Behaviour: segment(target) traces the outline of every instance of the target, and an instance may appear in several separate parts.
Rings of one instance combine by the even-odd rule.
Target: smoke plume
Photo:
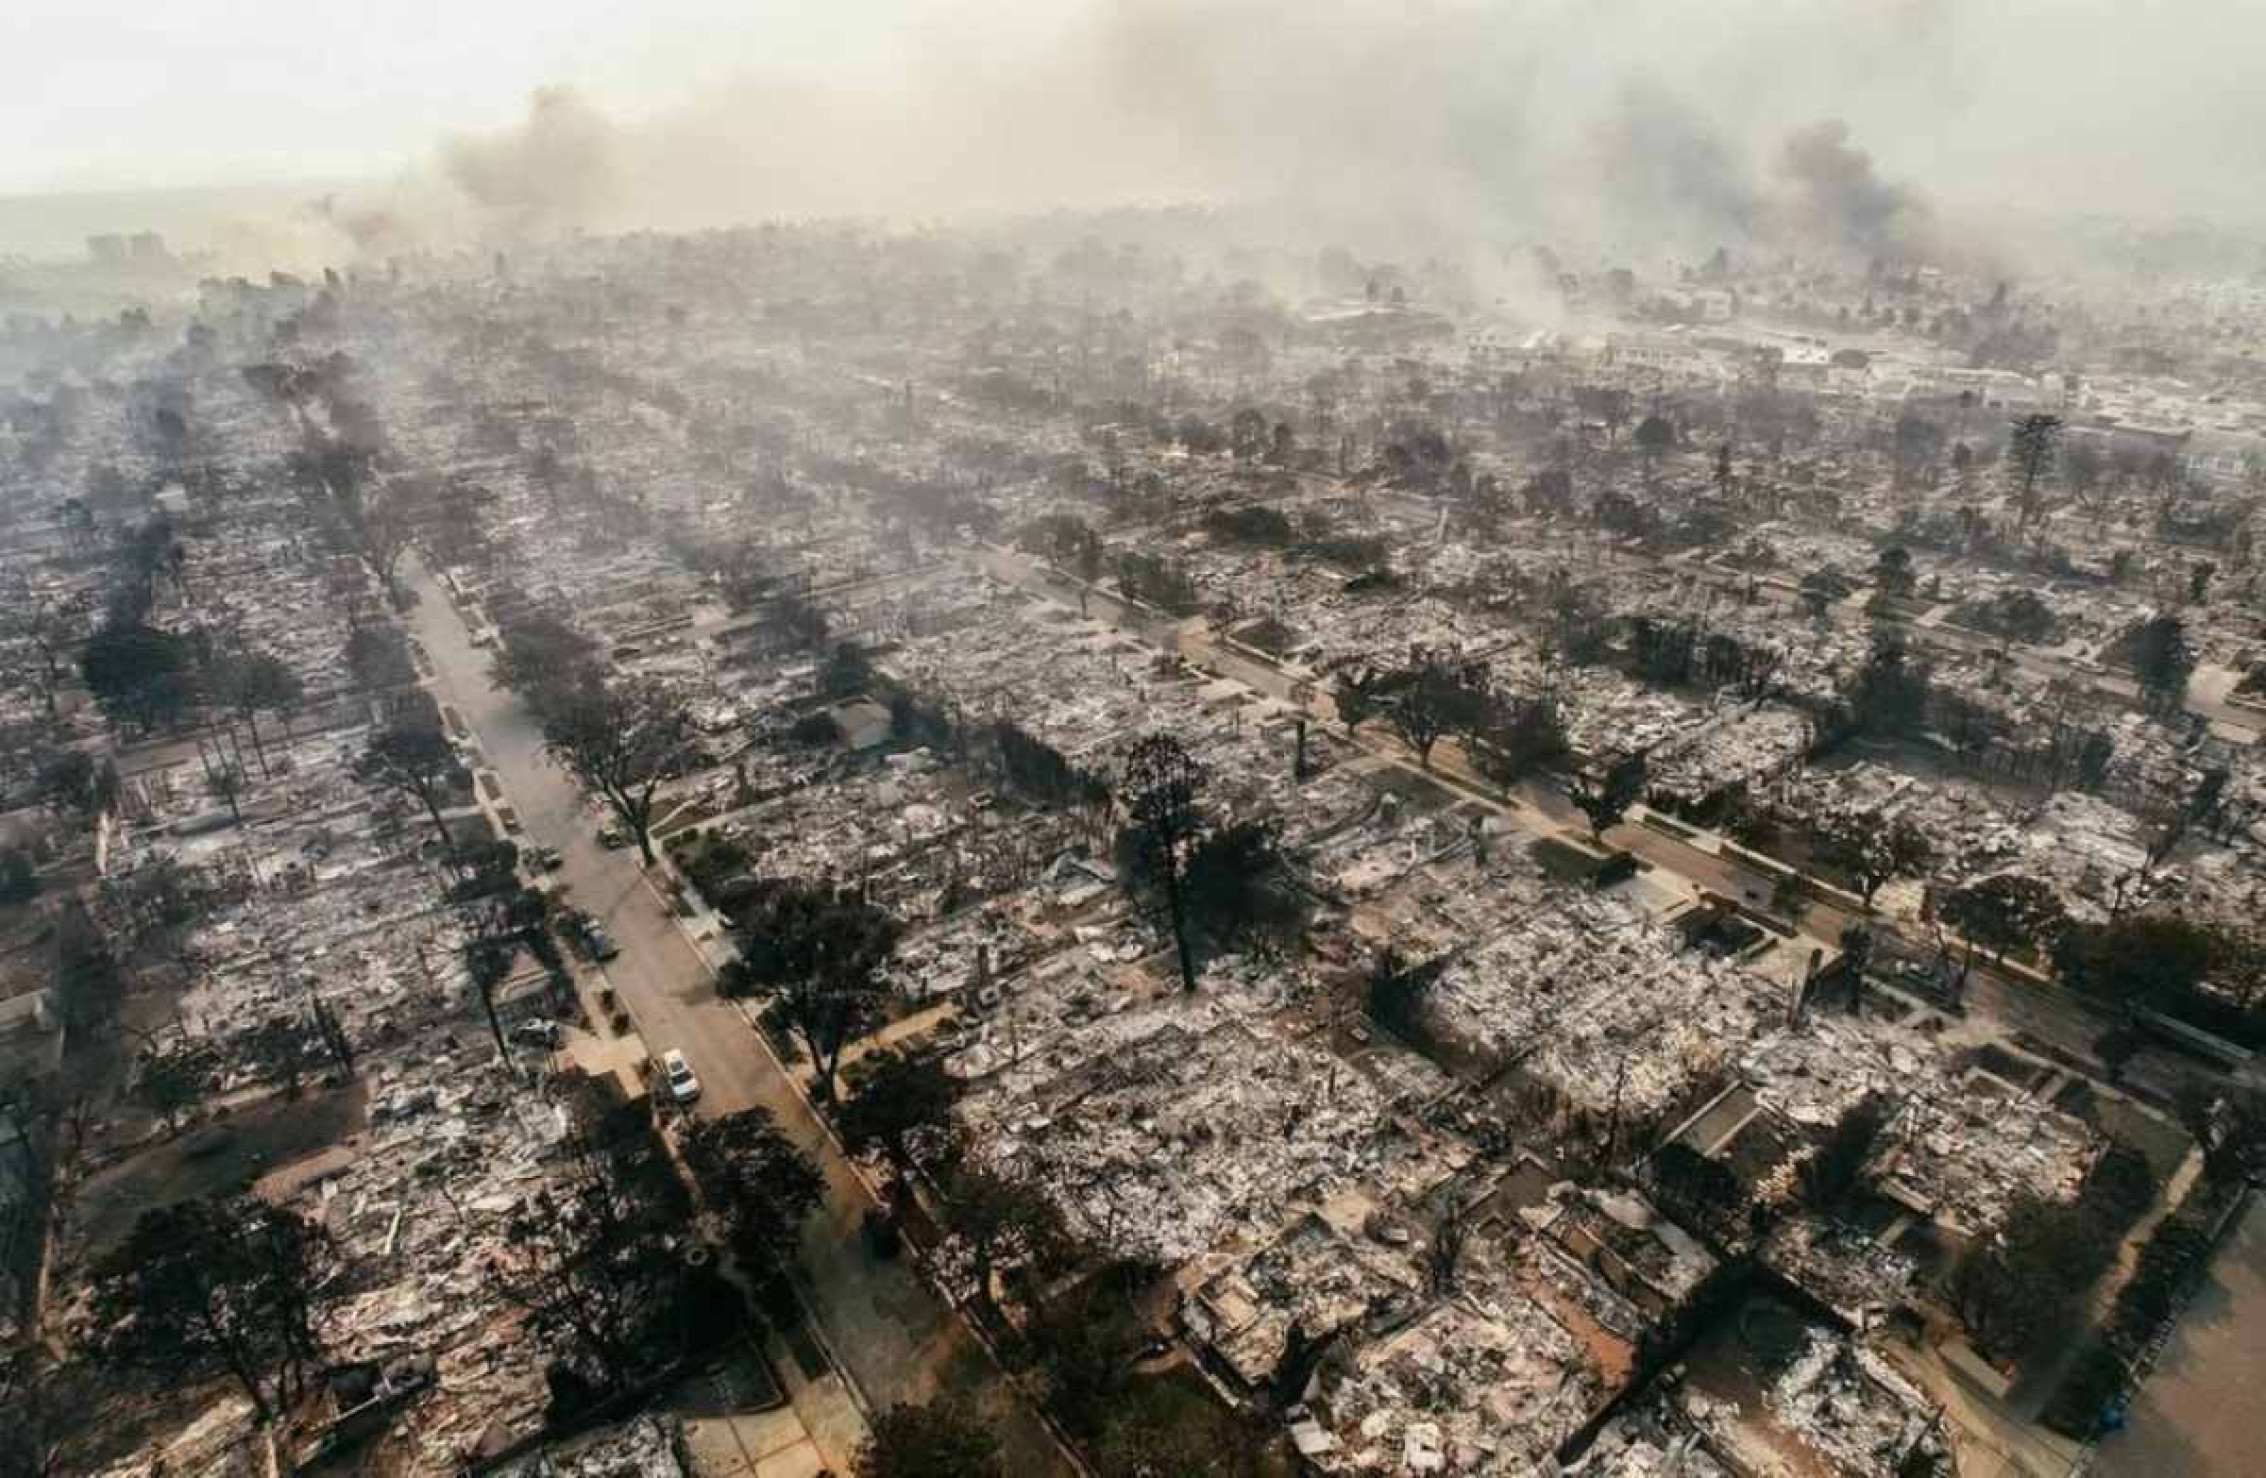
[[[618,147],[616,126],[578,93],[561,86],[536,91],[524,122],[496,133],[455,137],[443,144],[442,160],[446,176],[490,226],[516,233],[586,223],[598,218],[613,198]]]
[[[1849,144],[1849,126],[1838,120],[1826,120],[1795,131],[1784,143],[1778,169],[1793,188],[1790,203],[1799,222],[1832,244],[1870,255],[1915,255],[1924,253],[1927,209],[1909,188],[1886,183],[1876,175],[1870,154]]]
[[[2061,208],[2116,179],[2102,206],[2245,202],[2258,198],[2253,157],[2186,126],[2206,104],[2232,140],[2230,117],[2266,116],[2241,71],[2204,43],[2212,0],[2165,0],[2184,19],[2142,23],[2108,0],[2012,0],[1990,8],[1932,0],[1721,0],[1697,10],[1683,0],[1357,0],[1329,7],[1278,0],[1075,0],[1039,7],[926,0],[880,54],[798,71],[754,64],[730,82],[633,106],[547,88],[515,128],[442,142],[424,183],[337,205],[337,224],[369,251],[396,249],[409,230],[525,236],[576,227],[680,229],[815,214],[899,220],[1166,203],[1236,203],[1360,250],[1509,260],[1537,242],[1600,249],[1633,263],[1696,259],[1718,246],[1908,259],[1987,255],[2003,202]]]

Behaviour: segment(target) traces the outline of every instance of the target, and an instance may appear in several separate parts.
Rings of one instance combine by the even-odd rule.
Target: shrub
[[[2123,1360],[2104,1343],[2096,1342],[2088,1346],[2057,1387],[2041,1412],[2041,1423],[2058,1434],[2081,1441],[2090,1439],[2098,1430],[2103,1410],[2122,1392],[2128,1371]]]
[[[2108,1325],[2108,1337],[2121,1351],[2137,1352],[2172,1313],[2187,1279],[2209,1251],[2209,1237],[2202,1227],[2186,1216],[2174,1216],[2162,1222],[2140,1250],[2132,1276],[2120,1290]]]
[[[840,730],[831,716],[823,711],[805,715],[795,721],[787,731],[789,739],[798,744],[815,747],[830,744],[840,738]]]
[[[2159,1183],[2145,1155],[2125,1141],[2112,1140],[2097,1160],[2080,1193],[2080,1203],[2103,1223],[2105,1229],[2120,1234],[2137,1221],[2153,1203]]]
[[[10,847],[0,850],[0,905],[23,903],[37,895],[39,886],[31,858],[22,849]]]

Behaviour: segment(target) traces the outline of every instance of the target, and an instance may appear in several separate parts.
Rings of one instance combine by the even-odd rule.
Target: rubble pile
[[[1325,1207],[1301,1216],[1265,1247],[1197,1284],[1181,1315],[1193,1335],[1221,1357],[1238,1377],[1256,1390],[1273,1377],[1295,1327],[1311,1340],[1333,1331],[1357,1329],[1363,1320],[1406,1314],[1422,1301],[1421,1273],[1407,1253],[1405,1231],[1399,1248],[1365,1235],[1363,1225],[1379,1208],[1358,1192],[1336,1198]],[[1216,1253],[1199,1260],[1198,1268],[1233,1254]]]
[[[1767,1402],[1773,1416],[1829,1461],[1837,1471],[1858,1478],[1895,1474],[1929,1424],[1930,1409],[1925,1397],[1881,1357],[1861,1345],[1813,1328],[1802,1351],[1769,1391]]]
[[[1427,1019],[1495,1061],[1516,1065],[1523,1076],[1553,1088],[1569,1106],[1600,1113],[1616,1103],[1631,1116],[1664,1110],[1728,1066],[1741,1048],[1786,1014],[1783,991],[1735,964],[1682,949],[1677,938],[1611,895],[1582,895],[1568,889],[1553,895],[1545,906],[1455,958],[1424,1001]]]
[[[1726,707],[1697,727],[1648,752],[1648,781],[1654,797],[1679,799],[1697,807],[1718,796],[1741,791],[1758,793],[1800,764],[1814,736],[1813,723],[1807,714],[1778,704],[1741,704]]]
[[[1621,1391],[1640,1348],[1704,1294],[1745,1220],[1653,1181],[1666,1129],[1784,1214],[1761,1253],[1773,1269],[1857,1318],[1932,1297],[1906,1231],[1982,1235],[2022,1196],[2070,1196],[2102,1141],[2027,1085],[1981,1072],[1965,1049],[2017,1024],[1934,1012],[1889,983],[1860,1019],[1802,1002],[1855,909],[1839,892],[1762,901],[1783,863],[1841,883],[1826,836],[1908,821],[1936,855],[1863,911],[1885,973],[1925,948],[1922,899],[2006,872],[2041,878],[2087,924],[2141,908],[2246,924],[2259,905],[2266,779],[2234,681],[2258,657],[2250,507],[2229,497],[2266,414],[2238,355],[2159,373],[2168,333],[2214,325],[2223,301],[2104,318],[1945,267],[1850,274],[1818,261],[1719,261],[1671,280],[1555,265],[1564,321],[1541,330],[1426,267],[1320,261],[1304,300],[1278,298],[1248,254],[1058,221],[968,233],[780,225],[697,237],[581,236],[302,280],[214,279],[114,327],[9,326],[0,363],[24,365],[0,426],[12,599],[58,621],[6,625],[0,717],[50,749],[101,734],[88,701],[51,669],[139,590],[156,630],[196,630],[200,681],[239,649],[276,656],[304,696],[252,718],[200,711],[136,750],[98,851],[106,896],[182,864],[211,886],[156,1038],[200,1055],[229,1111],[275,1088],[274,1024],[319,1014],[358,1050],[369,1122],[275,1184],[353,1249],[356,1281],[327,1332],[354,1361],[432,1360],[439,1382],[402,1427],[411,1467],[445,1467],[508,1436],[543,1397],[532,1355],[480,1272],[514,1210],[554,1173],[564,1122],[488,1038],[443,891],[461,882],[415,810],[354,778],[370,733],[412,698],[346,668],[349,632],[396,616],[378,531],[397,509],[480,647],[534,606],[579,626],[608,677],[661,679],[682,695],[699,742],[660,793],[661,882],[712,965],[750,903],[785,881],[852,887],[899,922],[883,1041],[943,1061],[974,1163],[1029,1179],[1095,1249],[1177,1265],[1187,1329],[1247,1388],[1272,1381],[1293,1335],[1337,1338],[1291,1431],[1326,1472],[1532,1472]],[[1128,749],[1164,731],[1203,767],[1207,825],[1276,824],[1308,933],[1209,959],[1184,993],[1167,919],[1130,897],[1115,860]],[[1762,1471],[1754,1424],[1792,1435],[1793,1471],[1893,1472],[1916,1404],[1860,1343],[1813,1335],[1746,1409],[1700,1408],[1706,1441],[1653,1395],[1620,1410],[1576,1472],[1651,1475]],[[1334,684],[1434,658],[1471,664],[1503,699],[1549,698],[1574,755],[1502,787],[1474,770],[1468,732],[1415,759],[1384,711],[1345,733]],[[1835,1219],[1791,1194],[1809,1157],[1873,1094],[1895,1111]],[[2066,456],[2034,508],[2003,450],[2010,417],[2050,408],[2112,474],[2090,489]],[[524,1460],[523,1473],[674,1472],[667,1431],[648,1423]],[[1641,751],[1646,810],[1582,839],[1564,771]],[[2178,613],[2198,661],[2189,690],[2146,710],[2131,637],[2158,612]],[[445,808],[465,837],[511,832],[498,766]],[[1857,711],[1878,643],[1894,639],[1930,689]],[[2013,594],[2037,593],[2050,620],[2026,642],[1980,629]],[[1674,658],[1684,637],[1711,643],[1710,688]],[[972,1251],[948,1241],[939,1276],[966,1296]],[[2045,1017],[2078,1061],[2089,1040],[2040,997]]]
[[[1359,1073],[1333,1068],[1328,1055],[1239,1021],[1215,1021],[1170,1002],[1125,1018],[1108,1053],[1022,1097],[1003,1098],[979,1084],[966,1116],[982,1129],[986,1157],[1026,1170],[1057,1192],[1078,1230],[1104,1246],[1176,1263],[1233,1240],[1268,1236],[1296,1204],[1316,1202],[1423,1149],[1420,1139],[1393,1122],[1376,1090]]]
[[[521,1328],[521,1313],[498,1295],[490,1264],[507,1241],[513,1211],[559,1174],[570,1125],[567,1107],[528,1090],[525,1064],[501,1064],[478,1028],[461,1024],[430,1029],[393,1049],[370,1072],[370,1123],[346,1164],[306,1185],[293,1204],[328,1230],[355,1259],[358,1292],[327,1309],[322,1333],[340,1360],[381,1362],[410,1353],[436,1360],[437,1387],[409,1410],[389,1437],[427,1471],[456,1461],[497,1427],[515,1432],[540,1418],[547,1400],[542,1351]]]
[[[1359,1350],[1352,1373],[1327,1392],[1326,1400],[1339,1448],[1319,1460],[1324,1472],[1356,1474],[1447,1472],[1512,1475],[1529,1471],[1578,1428],[1604,1392],[1593,1365],[1566,1329],[1531,1299],[1456,1297],[1437,1305],[1414,1323]]]
[[[686,1469],[680,1461],[681,1442],[671,1422],[652,1416],[643,1416],[620,1426],[603,1429],[560,1443],[546,1443],[536,1451],[490,1470],[501,1478],[687,1478]]]
[[[1888,1135],[1894,1147],[1881,1159],[1884,1180],[1912,1203],[1969,1232],[1987,1229],[2022,1194],[2063,1201],[2074,1195],[2102,1142],[2097,1131],[1997,1079],[1961,1068],[1958,1052],[1945,1043],[1878,1020],[1827,1016],[1813,1011],[1799,1030],[1777,1033],[1750,1046],[1737,1067],[1766,1107],[1796,1124],[1823,1132],[1867,1096],[1879,1095],[1900,1106]]]

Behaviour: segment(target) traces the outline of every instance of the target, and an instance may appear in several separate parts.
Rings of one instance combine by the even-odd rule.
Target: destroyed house
[[[1584,1189],[1562,1198],[1557,1213],[1544,1224],[1543,1235],[1650,1318],[1662,1318],[1688,1301],[1716,1266],[1716,1258],[1693,1237],[1634,1191]]]
[[[1202,1280],[1183,1302],[1180,1319],[1190,1335],[1250,1392],[1264,1391],[1275,1376],[1297,1330],[1308,1341],[1337,1336],[1371,1339],[1413,1318],[1422,1303],[1417,1272],[1405,1250],[1345,1234],[1322,1211],[1303,1214],[1272,1243],[1243,1261]]]

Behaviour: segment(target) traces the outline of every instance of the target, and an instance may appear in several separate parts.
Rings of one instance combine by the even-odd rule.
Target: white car
[[[699,1098],[702,1091],[700,1081],[681,1050],[671,1049],[663,1054],[661,1061],[662,1076],[671,1101],[680,1107],[689,1105]]]

